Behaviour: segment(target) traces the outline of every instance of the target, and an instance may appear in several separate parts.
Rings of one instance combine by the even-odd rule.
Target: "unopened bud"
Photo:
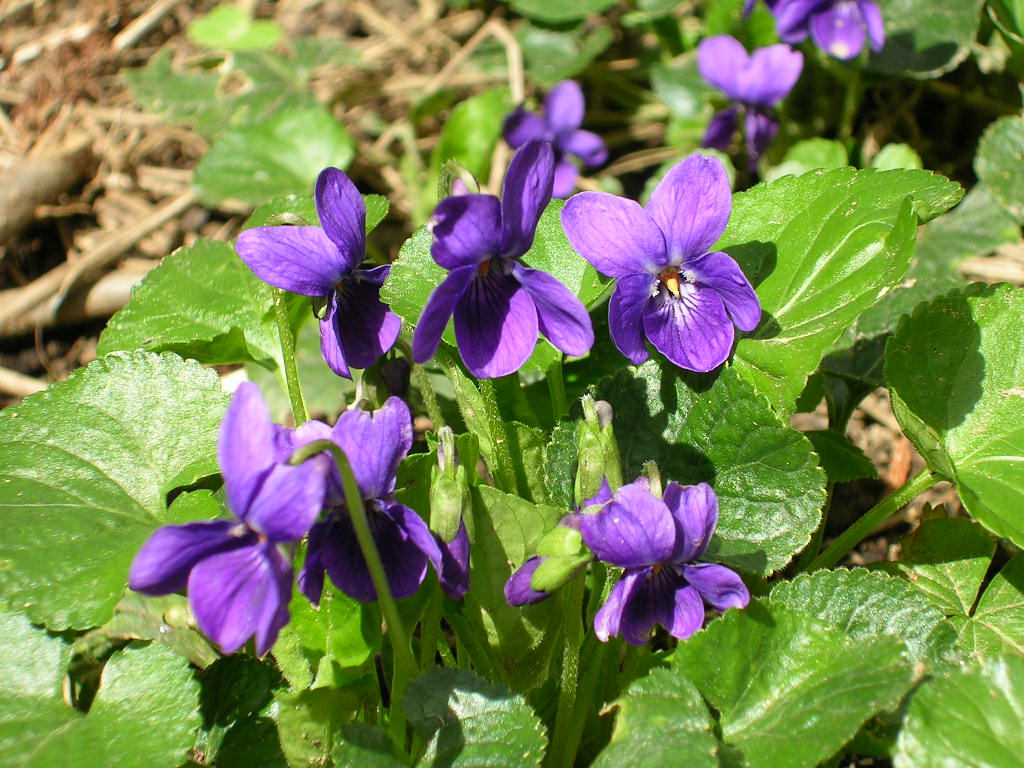
[[[582,399],[584,418],[579,424],[577,432],[577,446],[579,460],[575,485],[575,497],[577,506],[596,495],[606,478],[613,491],[622,484],[620,456],[612,425],[612,408],[606,401],[596,401],[589,395],[585,395]]]
[[[594,558],[589,554],[542,558],[542,561],[533,573],[530,580],[530,586],[534,591],[551,592],[561,587],[572,578]]]

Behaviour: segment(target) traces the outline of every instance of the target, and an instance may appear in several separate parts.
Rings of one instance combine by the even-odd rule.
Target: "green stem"
[[[461,644],[459,656],[459,667],[465,668],[464,656],[468,656],[478,672],[483,676],[496,682],[504,682],[503,677],[479,638],[486,637],[482,627],[474,626],[474,622],[463,612],[463,608],[470,608],[465,602],[456,610],[450,610],[447,614],[448,619],[456,633],[457,640]]]
[[[458,664],[446,639],[443,634],[438,633],[436,640],[437,651],[441,656],[443,665],[449,667],[457,667]]]
[[[597,697],[598,684],[603,675],[611,643],[598,641],[595,636],[589,635],[580,657],[587,659],[577,691],[577,703],[569,729],[565,749],[565,766],[571,766],[575,759],[589,715],[597,710],[602,702]]]
[[[861,96],[863,92],[860,67],[852,66],[846,73],[846,87],[840,122],[837,133],[837,140],[842,143],[846,142],[852,135],[854,122],[859,109]]]
[[[422,396],[426,410],[435,431],[446,424],[444,419],[435,393],[423,366],[418,364],[412,364],[412,376]]]
[[[274,312],[280,341],[287,388],[294,420],[296,425],[304,423],[307,419],[307,414],[300,386],[295,354],[295,338],[291,327],[286,300],[287,292],[280,289],[274,289]]]
[[[572,764],[574,756],[568,754],[569,738],[574,717],[579,669],[580,651],[583,635],[581,616],[585,579],[577,577],[564,586],[562,590],[563,604],[563,638],[564,644],[558,702],[553,736],[546,763],[549,768],[569,768]]]
[[[432,577],[431,592],[421,625],[420,669],[426,669],[434,665],[440,627],[440,618],[442,597],[439,584]]]
[[[832,567],[885,520],[922,492],[931,487],[934,482],[932,473],[926,469],[909,480],[904,485],[882,500],[866,513],[841,535],[806,568],[810,571]]]
[[[553,412],[553,423],[557,424],[565,413],[567,409],[563,373],[563,364],[562,357],[560,354],[547,370],[546,376]]]

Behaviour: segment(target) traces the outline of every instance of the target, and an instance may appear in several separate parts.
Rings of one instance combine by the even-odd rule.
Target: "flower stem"
[[[423,399],[424,405],[435,431],[446,424],[444,419],[436,395],[427,375],[425,368],[421,365],[413,363],[411,367],[414,381]]]
[[[300,386],[295,354],[295,337],[291,327],[286,299],[287,292],[274,288],[273,292],[274,298],[274,310],[279,336],[287,388],[294,420],[296,425],[304,423],[307,419],[307,414]]]
[[[861,79],[861,71],[859,67],[853,66],[846,75],[846,87],[840,122],[837,132],[837,140],[843,144],[852,136],[854,122],[860,105],[860,101],[863,90]]]
[[[563,367],[562,356],[560,354],[547,370],[546,376],[553,412],[553,423],[557,424],[566,412],[566,399],[563,375]]]
[[[576,700],[580,656],[583,634],[581,615],[585,580],[578,576],[563,587],[562,592],[563,603],[562,630],[564,644],[558,702],[553,736],[546,763],[549,768],[559,768],[572,765],[573,759],[568,750]]]
[[[832,567],[880,524],[919,494],[932,486],[934,482],[931,470],[925,469],[909,480],[904,485],[882,500],[860,518],[806,567],[808,571]]]

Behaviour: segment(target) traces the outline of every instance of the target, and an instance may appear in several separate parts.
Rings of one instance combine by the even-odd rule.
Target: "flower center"
[[[492,259],[487,259],[479,264],[478,269],[478,276],[482,277],[486,277],[490,270]]]
[[[659,273],[658,278],[663,285],[676,297],[680,297],[680,278],[678,268],[671,266],[663,270]]]

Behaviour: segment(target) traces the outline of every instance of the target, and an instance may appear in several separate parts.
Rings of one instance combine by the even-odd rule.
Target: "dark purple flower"
[[[581,356],[591,348],[594,337],[589,315],[579,299],[550,274],[524,266],[519,260],[531,247],[537,222],[551,197],[554,157],[549,143],[531,140],[514,154],[504,181],[501,201],[493,195],[467,194],[448,197],[437,206],[432,221],[432,255],[436,262],[450,271],[445,280],[432,292],[416,327],[413,344],[414,361],[422,363],[434,356],[449,318],[454,315],[454,330],[462,358],[470,372],[480,378],[493,378],[516,372],[533,352],[539,330],[556,347],[568,355]]]
[[[531,582],[534,572],[549,558],[537,555],[527,559],[522,566],[515,571],[505,583],[504,594],[508,603],[513,606],[520,606],[539,602],[550,596],[551,592],[532,589]],[[612,499],[611,488],[605,478],[600,488],[594,496],[584,502],[584,511],[591,515],[599,507]],[[559,522],[558,526],[580,530],[580,521],[584,513],[577,508],[576,512],[565,515]],[[577,567],[576,573],[586,567],[585,563]]]
[[[724,252],[707,252],[725,230],[732,208],[729,181],[719,160],[693,155],[672,168],[657,186],[645,208],[627,199],[600,192],[582,192],[569,200],[562,211],[562,222],[570,244],[600,272],[619,279],[609,303],[610,336],[620,352],[636,365],[648,359],[645,337],[674,364],[687,370],[710,372],[728,358],[734,339],[733,323],[743,331],[751,331],[759,324],[761,309],[756,294],[737,263]]]
[[[319,438],[332,440],[342,449],[351,466],[363,500],[368,520],[393,596],[399,599],[413,594],[425,578],[428,561],[435,567],[444,585],[457,592],[462,570],[468,570],[468,538],[464,525],[452,543],[440,542],[417,513],[394,499],[396,475],[399,465],[411,447],[413,438],[412,421],[408,405],[392,396],[373,414],[360,410],[349,410],[342,414],[333,429],[321,424]],[[344,501],[340,478],[336,468],[328,484],[325,506],[329,509],[327,517],[314,525],[310,532],[305,563],[299,577],[300,589],[312,603],[319,604],[325,572],[342,592],[359,601],[373,601],[377,595]]]
[[[238,254],[260,279],[274,286],[302,295],[326,298],[326,314],[320,322],[322,355],[331,369],[339,376],[351,378],[350,368],[367,368],[395,344],[402,322],[379,298],[380,288],[390,271],[389,265],[366,269],[359,268],[365,257],[365,204],[354,184],[344,172],[330,167],[321,172],[315,185],[315,201],[321,226],[268,226],[249,229],[240,233],[236,246]]]
[[[770,144],[778,130],[778,124],[772,113],[772,106],[787,96],[801,73],[803,61],[802,54],[782,44],[756,49],[750,56],[738,41],[726,34],[702,40],[698,50],[698,67],[703,79],[723,92],[735,105],[717,113],[712,119],[703,141],[704,146],[725,151],[730,144],[741,108],[744,115],[745,137],[752,168],[758,158]]]
[[[612,500],[593,515],[584,515],[581,520],[581,531],[584,542],[598,559],[624,569],[623,575],[594,619],[595,633],[602,642],[619,634],[632,645],[645,645],[654,624],[661,624],[675,637],[682,639],[690,636],[703,625],[704,613],[702,599],[718,610],[747,606],[750,594],[737,574],[723,565],[696,562],[704,552],[717,524],[718,504],[713,490],[706,484],[683,486],[674,482],[668,483],[662,500],[652,494],[645,478],[619,488]]]
[[[281,546],[301,540],[321,511],[330,464],[326,456],[318,456],[294,467],[286,463],[298,441],[300,434],[271,423],[268,410],[256,385],[246,382],[239,386],[221,425],[218,452],[229,508],[237,519],[208,521],[162,527],[152,534],[135,558],[130,569],[129,587],[142,593],[162,595],[187,589],[190,605],[201,630],[227,653],[235,652],[253,635],[257,654],[263,655],[273,646],[279,631],[289,621],[288,605],[292,588],[291,555],[283,553]]]
[[[884,21],[878,5],[872,0],[772,0],[768,5],[775,17],[777,29],[780,39],[787,43],[794,44],[801,42],[810,34],[816,45],[833,57],[843,60],[853,59],[860,53],[867,41],[873,51],[878,52],[883,48],[885,41]]]
[[[580,129],[584,116],[585,106],[582,91],[575,81],[567,80],[559,83],[549,91],[545,100],[543,116],[528,112],[521,105],[506,117],[503,129],[504,138],[511,147],[518,148],[532,140],[541,140],[551,142],[555,152],[556,163],[553,188],[553,197],[565,198],[573,192],[578,173],[577,167],[565,157],[571,155],[579,158],[587,168],[603,164],[607,158],[607,149],[602,139],[592,132]]]

